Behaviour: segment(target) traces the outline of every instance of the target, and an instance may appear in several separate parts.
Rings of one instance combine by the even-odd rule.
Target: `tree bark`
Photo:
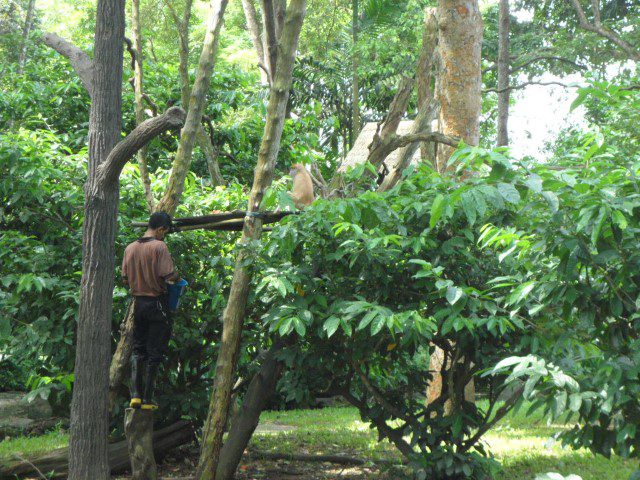
[[[422,108],[421,106],[433,99],[433,93],[431,85],[433,80],[433,70],[436,64],[437,46],[438,39],[436,9],[432,7],[429,7],[424,9],[425,18],[422,39],[422,46],[417,67],[417,88],[418,110]],[[421,158],[423,162],[430,162],[435,166],[434,150],[427,143],[423,142],[420,144],[421,152]]]
[[[135,52],[134,63],[134,89],[135,109],[136,125],[143,123],[145,119],[143,99],[143,64],[142,47],[143,43],[142,38],[140,16],[140,0],[132,0],[132,26],[133,48]],[[155,201],[151,189],[151,184],[148,171],[146,158],[147,150],[146,146],[139,150],[137,157],[139,170],[141,179],[145,193],[145,197],[150,211],[154,211]]]
[[[120,337],[115,351],[112,357],[109,372],[109,410],[113,412],[118,395],[118,391],[125,378],[127,367],[133,348],[134,302],[132,301],[122,322],[120,328]]]
[[[276,386],[282,370],[282,366],[275,356],[284,344],[278,340],[265,355],[258,373],[254,376],[249,385],[240,410],[233,420],[226,440],[221,450],[220,457],[215,476],[215,480],[228,480],[233,478],[246,448],[259,422],[260,416],[268,401],[275,392]]]
[[[250,244],[261,237],[262,223],[259,217],[253,214],[258,211],[265,192],[273,180],[275,164],[279,150],[299,36],[306,9],[306,0],[291,0],[287,12],[280,44],[278,63],[270,93],[265,128],[254,175],[254,180],[249,201],[249,211],[245,220],[241,243],[244,247],[238,255],[227,304],[223,314],[223,333],[216,368],[215,381],[210,404],[208,417],[203,432],[203,443],[196,478],[200,480],[214,480],[222,442],[223,429],[227,418],[234,374],[238,356],[251,276],[250,268],[247,264],[251,259]]]
[[[173,215],[176,209],[184,188],[184,182],[190,166],[198,129],[202,128],[201,123],[206,100],[206,97],[214,67],[223,19],[228,0],[211,0],[211,5],[202,52],[194,85],[191,91],[187,117],[182,131],[179,145],[173,165],[167,189],[156,209]]]
[[[156,480],[158,477],[157,467],[153,450],[153,411],[128,408],[125,412],[125,419],[124,423],[125,431],[131,463],[132,480]]]
[[[497,146],[508,146],[509,142],[508,131],[508,126],[510,95],[509,85],[510,81],[509,35],[510,29],[510,23],[509,0],[500,0],[499,9],[499,37],[498,60],[498,91],[498,113],[497,136]]]
[[[21,75],[23,74],[26,60],[27,49],[29,40],[29,35],[33,24],[33,20],[35,7],[35,0],[29,0],[27,8],[26,16],[24,25],[22,31],[22,36],[20,48],[20,52],[18,64],[18,74]]]
[[[264,85],[269,81],[266,69],[266,63],[263,43],[261,37],[261,27],[253,0],[242,0],[242,3],[248,30],[249,33],[258,58],[258,65],[260,72],[261,81]]]
[[[125,24],[125,0],[99,0],[97,8],[93,68],[93,92],[89,123],[89,154],[88,175],[85,187],[85,201],[83,231],[83,257],[80,302],[78,315],[74,389],[71,405],[71,421],[69,451],[69,480],[97,479],[109,480],[110,471],[108,460],[108,370],[109,366],[113,281],[117,208],[119,199],[117,184],[102,190],[96,181],[98,169],[120,138],[124,32]]]
[[[482,18],[479,9],[478,0],[439,0],[437,9],[438,23],[438,40],[442,66],[439,78],[437,97],[441,108],[440,117],[443,134],[462,138],[467,145],[478,145],[479,137],[479,119],[481,111],[481,52],[483,29]],[[446,164],[455,148],[444,146],[438,152],[438,167],[441,172],[447,170]]]
[[[358,40],[359,0],[352,0],[352,37],[353,41],[352,64],[352,120],[351,143],[351,148],[353,145],[360,132],[361,126],[359,95],[358,63],[357,44]]]
[[[276,32],[275,8],[274,7],[273,0],[262,0],[262,7],[264,31],[264,48],[266,64],[269,80],[269,84],[273,86],[274,77],[276,69],[278,40]]]

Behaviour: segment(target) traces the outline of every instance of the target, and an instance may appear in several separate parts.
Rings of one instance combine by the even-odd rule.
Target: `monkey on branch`
[[[303,209],[312,203],[315,199],[313,182],[311,176],[303,164],[298,163],[293,165],[290,170],[290,175],[293,181],[293,188],[291,192],[289,192],[297,209]]]

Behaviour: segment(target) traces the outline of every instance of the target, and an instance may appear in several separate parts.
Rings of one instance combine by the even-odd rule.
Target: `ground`
[[[298,410],[283,412],[264,412],[260,426],[250,445],[249,452],[264,452],[350,455],[372,460],[370,464],[360,467],[347,467],[326,463],[295,462],[282,460],[274,461],[247,459],[241,465],[238,478],[244,480],[318,480],[339,479],[344,480],[399,479],[399,472],[374,463],[381,460],[393,461],[399,459],[397,452],[386,442],[377,442],[376,434],[360,421],[356,410],[352,408],[328,408],[319,410]],[[491,452],[502,465],[502,470],[494,480],[534,480],[537,474],[552,472],[580,475],[583,480],[626,480],[637,467],[637,462],[614,457],[610,460],[592,455],[585,450],[574,451],[562,448],[550,439],[553,434],[566,427],[562,425],[550,425],[539,415],[527,417],[522,411],[505,419],[485,438]],[[66,445],[67,435],[58,431],[39,437],[0,442],[0,457],[18,453],[22,455]],[[171,454],[161,466],[162,478],[186,479],[193,473],[197,457],[197,447],[189,446]],[[117,480],[129,478],[118,475]]]

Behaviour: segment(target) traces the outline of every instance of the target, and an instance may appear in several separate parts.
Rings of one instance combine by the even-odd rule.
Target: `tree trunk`
[[[469,145],[478,145],[479,137],[479,119],[481,111],[481,52],[483,29],[482,19],[477,0],[439,0],[437,11],[439,32],[438,37],[442,68],[439,78],[439,85],[437,96],[441,109],[441,119],[442,133],[461,138]],[[455,149],[448,146],[441,146],[438,155],[438,167],[441,172],[447,170],[446,163]]]
[[[265,54],[266,65],[269,77],[269,83],[272,87],[276,70],[278,38],[276,32],[276,25],[274,0],[262,0],[262,7],[264,31],[263,47]]]
[[[20,48],[20,52],[18,64],[18,74],[21,75],[24,71],[24,67],[26,60],[27,49],[29,40],[29,35],[33,24],[33,20],[35,7],[35,0],[29,0],[29,5],[28,3],[25,21],[22,32],[22,36]]]
[[[132,26],[133,48],[135,52],[134,65],[134,87],[135,109],[136,125],[140,125],[145,120],[143,98],[143,67],[142,44],[142,38],[140,16],[140,0],[132,0]],[[146,146],[139,150],[137,157],[140,175],[143,185],[148,206],[150,211],[154,211],[155,203],[151,188],[151,184],[148,171],[146,158],[147,154],[147,148]]]
[[[259,372],[254,376],[249,385],[240,410],[234,417],[226,440],[221,450],[219,463],[217,467],[215,480],[228,480],[233,478],[245,450],[259,422],[259,418],[267,403],[274,393],[282,371],[282,366],[275,357],[277,353],[283,346],[283,342],[279,341],[272,346],[263,359]]]
[[[153,411],[128,408],[125,412],[125,434],[127,441],[131,464],[132,480],[156,480],[158,476],[157,468],[153,450]]]
[[[108,374],[110,355],[111,321],[114,272],[116,221],[119,197],[117,186],[99,191],[97,183],[98,167],[104,162],[120,138],[124,32],[125,24],[125,0],[98,0],[94,46],[94,87],[89,120],[89,156],[88,175],[85,187],[85,201],[83,229],[83,260],[79,310],[78,314],[74,388],[71,406],[71,420],[69,452],[69,480],[108,479],[110,474],[108,460]]]
[[[509,0],[500,0],[499,13],[499,40],[498,63],[498,113],[497,136],[497,146],[508,146],[509,142],[508,133],[508,127],[510,92],[509,88],[510,78],[509,39],[510,23]]]
[[[245,220],[241,243],[244,247],[238,255],[228,301],[223,314],[223,333],[218,358],[216,364],[214,389],[212,393],[208,416],[203,432],[203,442],[196,479],[201,480],[214,480],[222,442],[223,429],[227,418],[233,380],[238,354],[251,277],[250,268],[247,263],[251,258],[251,244],[261,236],[262,224],[260,218],[252,214],[258,211],[265,192],[273,180],[275,164],[279,150],[299,36],[305,12],[306,0],[291,0],[287,12],[280,44],[280,54],[270,93],[265,126],[248,207],[249,211]]]
[[[424,10],[425,15],[422,39],[422,46],[418,62],[417,71],[417,90],[418,108],[420,109],[423,104],[433,99],[433,92],[431,86],[433,78],[433,70],[436,66],[437,46],[438,38],[436,8],[429,7]],[[435,168],[434,147],[423,141],[420,145],[422,161],[431,163]]]
[[[203,112],[205,107],[206,97],[214,67],[223,19],[228,0],[211,0],[211,4],[203,48],[194,85],[191,91],[186,121],[181,133],[180,142],[173,165],[167,189],[162,199],[156,209],[173,215],[176,209],[184,188],[184,182],[190,166],[198,129],[202,128],[201,124]]]
[[[127,367],[133,348],[134,305],[134,301],[132,301],[127,311],[125,318],[122,322],[120,328],[120,338],[117,346],[112,358],[109,371],[109,408],[112,412],[118,397],[119,386],[123,383],[127,371]]]
[[[352,0],[352,30],[353,42],[352,65],[352,123],[351,148],[360,132],[361,127],[360,108],[359,99],[358,58],[357,49],[359,12],[358,14],[359,4],[359,0]]]
[[[264,46],[261,37],[261,26],[259,22],[258,17],[253,0],[242,0],[242,3],[248,30],[254,47],[257,54],[261,81],[264,84],[268,83],[267,69],[264,51]]]

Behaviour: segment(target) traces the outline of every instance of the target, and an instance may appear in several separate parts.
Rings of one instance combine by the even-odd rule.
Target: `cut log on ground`
[[[157,480],[158,476],[157,467],[154,455],[153,446],[153,411],[128,408],[125,412],[125,422],[124,420],[125,434],[127,439],[133,480]]]
[[[48,453],[39,455],[26,459],[18,459],[6,461],[0,465],[0,479],[10,479],[19,478],[29,475],[37,475],[37,469],[46,474],[53,473],[52,478],[66,478],[68,474],[68,448],[61,448]],[[190,422],[180,421],[153,433],[153,449],[156,459],[161,459],[169,451],[179,446],[192,442],[195,438],[193,428]],[[109,445],[109,463],[112,474],[122,473],[129,470],[130,464],[127,441],[123,440]]]
[[[300,454],[293,454],[269,452],[251,451],[248,456],[252,459],[267,460],[282,460],[308,462],[325,462],[343,465],[385,464],[386,465],[400,465],[403,463],[389,460],[374,460],[348,456],[344,455],[334,455],[328,454],[322,455]]]

